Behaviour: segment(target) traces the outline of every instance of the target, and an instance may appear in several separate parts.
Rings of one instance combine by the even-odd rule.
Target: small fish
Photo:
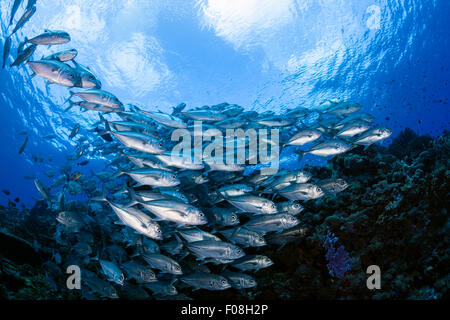
[[[152,254],[148,254],[142,255],[142,257],[152,268],[157,269],[164,273],[168,273],[176,275],[180,275],[183,274],[181,267],[176,261],[168,257],[161,254],[157,254],[156,253]]]
[[[286,144],[284,145],[289,145],[302,146],[317,140],[318,139],[323,135],[320,131],[313,129],[305,129],[300,131],[290,138]]]
[[[42,60],[56,60],[61,62],[65,62],[69,61],[73,59],[77,56],[78,52],[76,49],[70,49],[62,51],[61,51],[42,58]]]
[[[121,270],[120,269],[114,262],[110,261],[103,260],[99,260],[101,268],[103,272],[106,276],[109,282],[110,281],[111,281],[120,285],[123,285],[124,283],[125,278]]]
[[[50,197],[48,193],[47,189],[43,183],[38,179],[36,179],[35,178],[34,183],[38,191],[44,199],[44,200],[48,202],[50,201]]]
[[[126,225],[140,233],[153,239],[161,240],[163,237],[162,232],[158,224],[154,221],[146,214],[139,210],[132,207],[127,208],[113,203],[108,201],[109,204],[113,210],[118,216],[122,223]]]
[[[78,133],[80,129],[80,125],[78,124],[76,124],[71,131],[70,136],[69,134],[69,139],[73,139]]]
[[[350,150],[350,145],[342,141],[336,140],[334,141],[329,141],[321,143],[315,146],[308,151],[304,152],[304,154],[311,154],[319,156],[324,157],[332,156],[344,153]]]
[[[366,146],[370,146],[370,145],[383,140],[391,136],[393,132],[392,131],[392,130],[386,127],[376,127],[365,132],[360,136],[355,139],[354,144]]]
[[[345,124],[342,128],[337,134],[337,136],[347,138],[360,134],[368,130],[369,130],[370,126],[366,121],[360,120],[355,120]]]
[[[244,251],[239,247],[230,243],[220,241],[210,240],[203,240],[201,241],[191,242],[185,245],[187,248],[194,253],[201,259],[209,258],[218,259],[237,259],[245,255]]]
[[[221,275],[228,279],[232,287],[239,290],[242,289],[246,289],[253,288],[257,286],[257,283],[255,279],[251,276],[244,273],[243,273],[227,271],[221,274]]]
[[[11,11],[10,15],[9,26],[12,25],[14,18],[15,15],[20,6],[23,1],[24,0],[14,0],[14,2]]]
[[[207,273],[197,272],[192,274],[183,276],[179,279],[183,282],[189,285],[194,287],[194,290],[202,289],[211,290],[224,290],[230,288],[231,286],[227,279],[224,276]]]
[[[55,83],[63,86],[72,87],[79,86],[81,81],[75,70],[66,64],[55,60],[41,60],[37,61],[28,61],[27,64],[31,67],[35,74],[44,78],[48,80],[52,83]]]
[[[26,9],[26,10],[20,19],[17,23],[11,34],[11,35],[15,33],[24,26],[35,13],[36,11],[36,7],[34,6],[31,7]]]
[[[45,32],[37,36],[26,41],[27,42],[37,45],[45,45],[49,46],[53,45],[62,44],[69,42],[71,39],[70,35],[66,32],[57,30],[53,31],[49,30],[45,30]]]
[[[273,265],[273,262],[269,257],[261,255],[249,255],[244,257],[243,257],[234,261],[231,265],[236,268],[242,271],[252,271],[256,272],[260,269],[269,267],[269,266]]]
[[[112,108],[121,109],[123,106],[122,102],[113,94],[109,92],[103,90],[97,89],[90,89],[85,91],[79,92],[70,92],[70,96],[68,100],[70,100],[73,96],[77,96],[86,101],[100,105]]]
[[[159,218],[163,220],[174,222],[181,225],[202,225],[207,223],[207,220],[204,214],[197,208],[189,204],[182,202],[171,200],[157,200],[145,203],[141,203],[143,207]]]
[[[249,247],[260,247],[266,245],[265,239],[258,233],[243,227],[235,227],[235,228],[223,230],[219,232],[230,242],[238,244],[244,248]]]
[[[128,277],[131,278],[135,279],[138,283],[148,283],[157,281],[156,275],[155,274],[149,267],[132,260],[125,262],[121,266],[125,271]]]
[[[11,38],[12,37],[8,36],[5,41],[3,51],[3,56],[2,69],[4,69],[6,64],[7,59],[8,59],[11,47]]]
[[[186,229],[179,229],[178,232],[187,242],[192,242],[206,240],[211,240],[220,241],[220,238],[212,234],[195,227],[194,228]]]
[[[265,198],[251,195],[241,195],[243,196],[227,197],[227,201],[234,206],[239,209],[243,212],[248,212],[258,214],[275,214],[277,211],[275,204],[272,201]]]
[[[33,44],[23,49],[23,45],[22,43],[19,47],[18,53],[16,58],[14,62],[10,65],[11,67],[18,66],[19,66],[30,58],[36,50],[37,46]]]
[[[27,136],[19,149],[18,154],[24,153],[22,152],[24,151],[29,139],[28,140],[28,136]]]
[[[47,135],[43,137],[43,139],[50,140],[56,138],[56,135],[54,134],[49,134],[51,135]]]
[[[324,195],[323,190],[318,186],[314,184],[308,183],[302,183],[298,184],[292,184],[285,188],[279,191],[279,194],[286,198],[290,200],[307,200],[316,199]]]
[[[300,223],[298,219],[291,215],[287,214],[277,214],[273,215],[266,215],[252,218],[247,222],[243,226],[249,229],[263,234],[274,231],[279,232],[283,230],[288,229],[297,225]]]

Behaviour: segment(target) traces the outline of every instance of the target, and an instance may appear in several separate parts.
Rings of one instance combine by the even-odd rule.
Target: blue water
[[[56,48],[39,47],[34,55],[35,60],[52,52],[74,47],[79,51],[78,62],[88,66],[102,81],[103,89],[113,92],[125,103],[135,103],[151,110],[170,111],[172,107],[183,101],[190,107],[220,103],[225,101],[259,111],[270,110],[278,111],[299,105],[313,109],[324,100],[337,98],[357,101],[364,106],[364,111],[375,115],[375,123],[391,127],[396,135],[402,128],[409,127],[421,134],[439,135],[449,127],[449,73],[450,0],[384,0],[258,0],[138,1],[38,0],[36,14],[12,39],[12,50],[7,62],[11,64],[20,40],[40,34],[45,29],[65,30],[71,34],[72,42]],[[0,203],[5,204],[14,197],[20,197],[22,203],[30,207],[39,196],[31,180],[24,179],[24,175],[34,176],[49,184],[44,173],[51,169],[58,175],[58,168],[73,151],[75,144],[67,139],[75,122],[82,125],[81,133],[89,136],[87,131],[99,117],[93,112],[81,113],[77,108],[65,113],[63,103],[69,91],[56,85],[46,86],[44,79],[29,77],[31,72],[26,66],[18,69],[7,68],[0,72],[1,152],[0,189],[7,189],[12,193],[9,197],[1,192]],[[2,52],[6,35],[12,1],[0,0]],[[94,161],[80,171],[100,170],[103,166],[102,160]],[[25,136],[18,133],[26,130],[30,139],[24,153],[17,155]],[[25,0],[15,17],[17,22],[26,4]],[[44,135],[57,134],[55,140],[43,140]],[[43,162],[33,160],[34,156],[43,158]]]

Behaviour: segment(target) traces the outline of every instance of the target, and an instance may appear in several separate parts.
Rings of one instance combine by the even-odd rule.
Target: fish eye
[[[171,287],[170,290],[171,292],[175,292],[176,290],[176,288],[175,287]]]
[[[210,281],[210,287],[213,287],[214,286],[214,282],[212,281]]]
[[[95,80],[95,79],[93,76],[89,76],[90,81],[91,80]]]
[[[183,195],[181,195],[181,199],[184,199],[187,198]]]
[[[232,221],[236,220],[236,216],[232,215],[231,218],[231,220],[234,220]]]
[[[224,280],[220,281],[222,282],[222,285],[226,285],[226,281]]]
[[[294,207],[296,209],[300,208],[299,207],[299,204],[295,204]]]
[[[237,249],[237,253],[241,253],[241,250],[239,249]]]
[[[254,280],[250,279],[249,282],[250,284],[254,284]]]
[[[159,147],[162,147],[164,145],[161,143],[159,143]]]
[[[172,175],[171,178],[174,179],[176,178],[176,175]]]

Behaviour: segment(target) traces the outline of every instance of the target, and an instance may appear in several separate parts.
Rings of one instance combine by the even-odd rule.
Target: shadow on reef
[[[425,136],[419,136],[409,129],[402,131],[389,147],[372,146],[366,149],[359,147],[330,161],[327,167],[306,167],[313,175],[324,179],[329,178],[332,172],[348,181],[350,187],[336,196],[327,196],[315,201],[304,203],[305,210],[301,217],[301,225],[307,230],[306,234],[279,250],[274,246],[253,250],[270,256],[276,264],[269,268],[258,271],[255,275],[259,287],[246,291],[230,290],[211,293],[203,290],[188,293],[190,298],[197,299],[395,299],[449,299],[449,235],[450,227],[448,215],[450,160],[450,132],[446,131],[442,136],[435,139]],[[68,299],[79,298],[79,293],[65,289],[65,272],[53,263],[39,263],[48,259],[56,245],[54,239],[54,214],[46,210],[44,202],[38,202],[31,211],[19,210],[13,206],[0,208],[0,221],[2,228],[0,239],[0,297],[4,299]],[[381,290],[369,290],[366,286],[366,268],[371,265],[378,265],[381,270]],[[326,260],[327,250],[324,246],[325,241],[342,247],[341,253],[348,254],[351,259],[336,261]],[[349,269],[342,277],[330,276],[332,267],[343,267]],[[52,278],[49,273],[61,275]],[[349,264],[341,266],[335,266],[336,263]],[[13,234],[20,235],[24,238],[16,238]],[[330,239],[331,231],[336,237]]]

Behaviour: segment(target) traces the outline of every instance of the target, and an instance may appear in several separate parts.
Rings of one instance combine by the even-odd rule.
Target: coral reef
[[[329,178],[332,172],[345,179],[350,185],[346,190],[336,195],[328,195],[318,200],[303,203],[305,209],[300,215],[302,226],[308,231],[292,243],[286,245],[280,250],[274,245],[260,249],[254,248],[252,253],[263,253],[271,257],[275,263],[272,267],[258,271],[255,275],[258,284],[256,288],[244,291],[232,290],[211,293],[201,290],[188,294],[193,299],[442,299],[449,299],[450,225],[448,217],[449,200],[450,150],[450,131],[435,139],[417,135],[407,128],[387,147],[372,146],[368,148],[359,147],[330,161],[327,166],[304,168],[320,179]],[[2,231],[0,238],[0,297],[4,299],[80,299],[79,292],[67,290],[65,286],[66,275],[58,265],[49,261],[53,248],[57,248],[54,223],[55,214],[46,209],[44,202],[38,202],[32,210],[20,210],[12,206],[0,208],[0,223]],[[378,265],[381,270],[381,290],[369,290],[366,286],[366,268],[371,265]],[[49,267],[60,273],[60,277],[48,277]],[[24,249],[14,252],[16,245]],[[336,248],[337,236],[340,246]]]

